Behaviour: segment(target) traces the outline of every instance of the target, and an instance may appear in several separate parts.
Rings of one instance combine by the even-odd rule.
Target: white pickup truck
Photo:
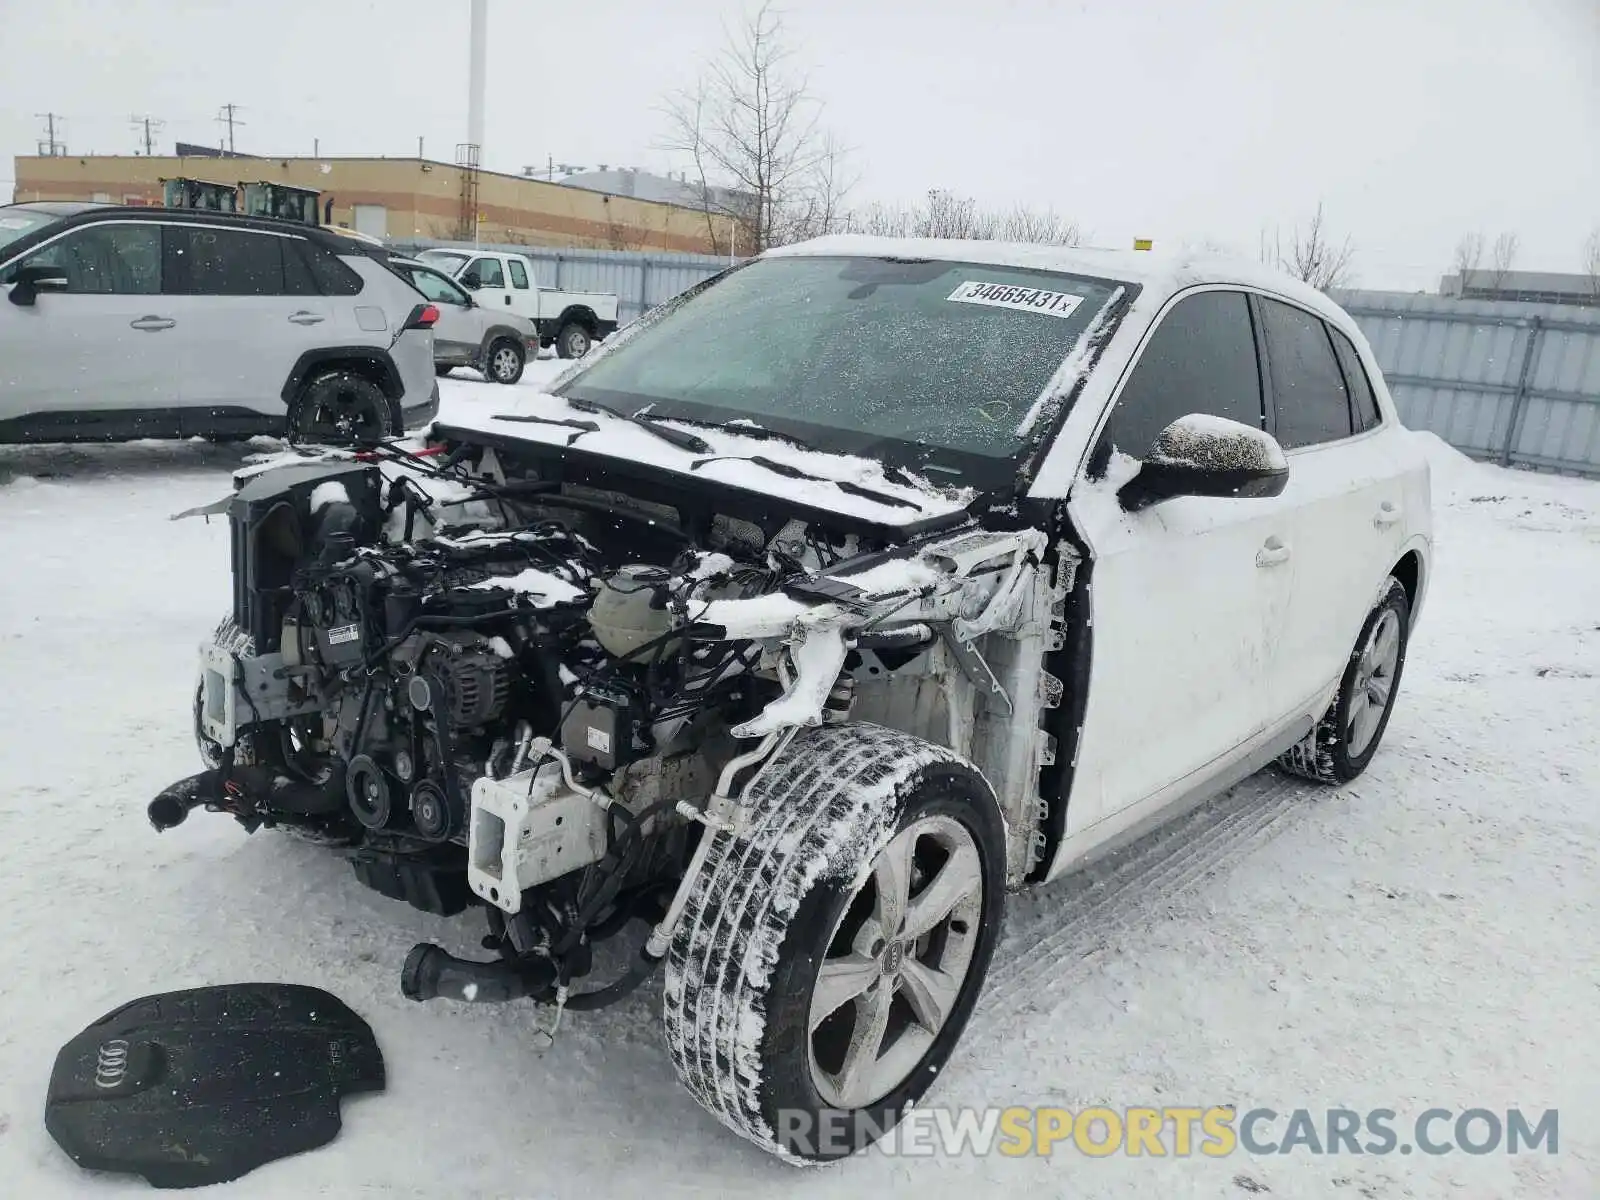
[[[554,346],[561,358],[581,358],[594,342],[607,336],[617,328],[618,300],[616,294],[573,292],[539,287],[532,262],[522,254],[439,248],[420,251],[415,257],[450,276],[474,294],[478,304],[488,310],[510,311],[535,322],[541,347]]]

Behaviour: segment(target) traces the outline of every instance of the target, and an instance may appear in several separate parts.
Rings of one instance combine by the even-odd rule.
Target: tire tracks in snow
[[[1228,866],[1265,839],[1290,812],[1329,792],[1326,787],[1289,777],[1269,768],[1165,827],[1116,852],[1110,859],[1022,896],[1026,906],[1014,901],[968,1036],[976,1041],[1002,1037],[1030,1003],[1049,993],[1061,993],[1093,971],[1099,955],[1120,935],[1157,918],[1158,907],[1187,893],[1218,869]],[[1057,1007],[1053,1000],[1041,1006],[1042,1013]]]

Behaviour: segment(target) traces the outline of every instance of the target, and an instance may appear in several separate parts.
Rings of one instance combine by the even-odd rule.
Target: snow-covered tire
[[[665,1036],[679,1078],[699,1102],[730,1129],[790,1160],[825,1160],[853,1153],[891,1127],[926,1091],[954,1049],[979,995],[999,931],[1004,907],[1005,837],[1003,820],[989,787],[974,767],[948,750],[900,732],[866,724],[846,724],[802,732],[754,783],[746,796],[751,825],[741,837],[717,832],[669,950],[664,991]],[[912,837],[912,854],[921,853],[914,831],[930,823],[958,832],[978,875],[960,926],[964,972],[935,1033],[916,1027],[929,1046],[893,1089],[857,1108],[833,1107],[824,1100],[813,1071],[812,1004],[821,964],[874,883],[873,865],[902,830]],[[895,969],[921,955],[946,951],[914,940],[896,945]],[[906,1004],[897,975],[888,984],[893,1003]],[[908,887],[906,914],[923,894]]]
[[[1280,757],[1279,764],[1285,771],[1320,782],[1339,784],[1351,781],[1365,770],[1381,743],[1399,689],[1409,636],[1411,604],[1402,582],[1390,576],[1381,597],[1369,615],[1351,653],[1335,699],[1310,736]],[[1375,725],[1363,740],[1354,737],[1353,712],[1365,695],[1370,704],[1373,682],[1382,684],[1384,700]],[[1374,677],[1369,652],[1375,648],[1373,639],[1388,629],[1396,640],[1391,666]]]

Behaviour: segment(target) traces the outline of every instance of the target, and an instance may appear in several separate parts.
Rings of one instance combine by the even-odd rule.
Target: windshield
[[[454,274],[468,258],[467,254],[441,250],[424,250],[416,256],[438,266],[448,273]]]
[[[0,210],[0,251],[24,236],[59,219],[56,215],[20,209]]]
[[[818,449],[870,454],[948,474],[992,476],[1023,452],[1025,421],[1060,365],[1118,288],[1115,282],[1041,271],[954,262],[852,257],[774,257],[734,271],[601,357],[557,391],[617,408],[711,422],[743,420],[795,434]]]

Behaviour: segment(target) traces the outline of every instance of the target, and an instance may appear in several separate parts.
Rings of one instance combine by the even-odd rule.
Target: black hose
[[[594,895],[583,905],[566,934],[552,950],[552,956],[559,958],[574,949],[588,928],[615,898],[636,862],[644,844],[640,837],[640,831],[643,825],[662,812],[675,807],[676,800],[662,800],[648,807],[630,822],[618,838],[616,849],[620,850],[621,860],[601,884]]]
[[[424,943],[415,946],[406,958],[402,971],[401,988],[407,998],[418,1001],[442,998],[471,1003],[497,1003],[524,998],[547,989],[554,981],[554,967],[544,959],[481,962],[459,959],[435,945]]]
[[[592,991],[569,994],[565,1007],[575,1011],[590,1011],[608,1006],[621,1000],[637,989],[656,969],[662,960],[650,956],[642,947],[638,959],[626,974],[610,984]]]

